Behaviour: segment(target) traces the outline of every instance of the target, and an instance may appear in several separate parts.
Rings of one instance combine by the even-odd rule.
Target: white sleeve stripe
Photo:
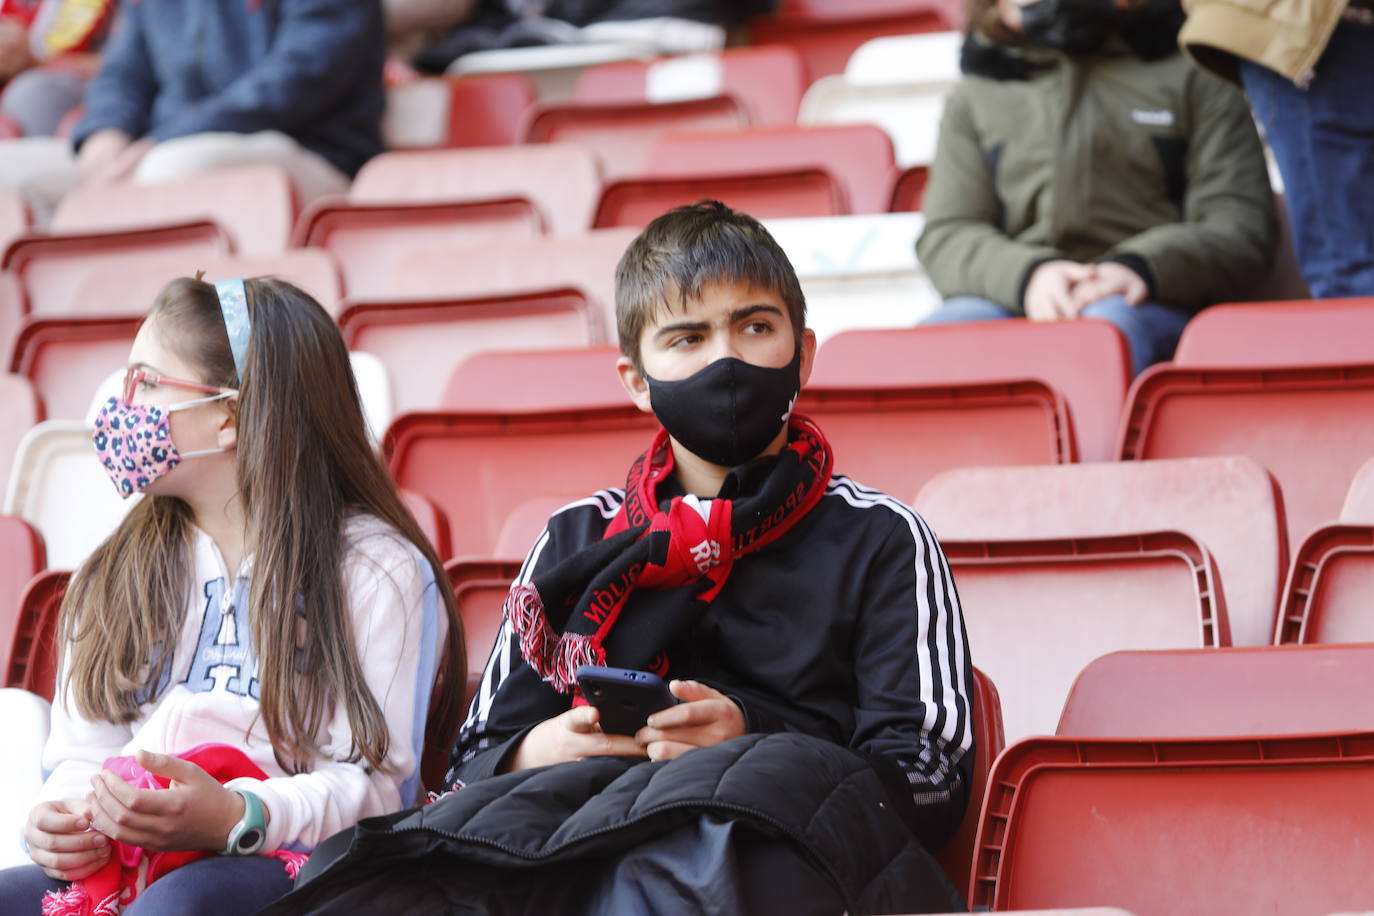
[[[495,696],[503,682],[508,678],[518,662],[519,642],[515,637],[509,620],[503,620],[495,645],[484,669],[480,685],[463,728],[464,734],[485,725]],[[609,520],[618,513],[624,497],[623,491],[608,489],[599,491],[586,498],[568,504],[553,512],[554,517],[573,508],[589,506],[596,508],[602,518]],[[549,530],[547,526],[537,539],[522,564],[514,584],[526,585],[531,582],[540,558],[550,539]]]
[[[926,728],[933,729],[934,684],[931,667],[933,661],[940,679],[943,708],[951,712],[938,735],[950,746],[960,749],[954,754],[955,760],[971,747],[972,733],[967,704],[967,686],[961,661],[965,655],[962,636],[962,613],[947,564],[938,561],[938,573],[932,565],[932,557],[941,557],[941,552],[935,549],[936,540],[918,514],[902,503],[878,491],[862,487],[845,477],[836,474],[827,489],[856,508],[886,508],[898,514],[907,524],[923,556],[916,556],[917,598],[921,613],[927,616],[929,639],[917,654],[921,679],[920,698],[927,708]],[[941,629],[955,633],[954,657],[950,657],[947,641],[937,638]],[[932,584],[941,586],[933,609],[927,592]]]

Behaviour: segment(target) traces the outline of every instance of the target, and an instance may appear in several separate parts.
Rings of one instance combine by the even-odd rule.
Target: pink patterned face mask
[[[136,492],[141,492],[186,459],[216,454],[226,451],[223,447],[181,454],[172,440],[169,414],[233,396],[235,392],[227,391],[212,396],[179,403],[163,408],[150,405],[132,405],[117,397],[111,397],[103,407],[95,421],[92,439],[98,457],[122,498],[126,499]]]

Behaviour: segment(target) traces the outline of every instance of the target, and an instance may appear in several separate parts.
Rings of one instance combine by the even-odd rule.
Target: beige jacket
[[[1199,65],[1239,85],[1237,57],[1263,65],[1304,87],[1310,80],[1315,66],[1350,0],[1187,0],[1188,19],[1179,36],[1180,47]]]

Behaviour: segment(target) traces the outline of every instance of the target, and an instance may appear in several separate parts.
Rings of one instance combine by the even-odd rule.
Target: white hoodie
[[[344,704],[340,702],[315,738],[323,753],[308,772],[290,776],[279,767],[258,712],[257,660],[252,650],[247,604],[250,557],[231,586],[219,549],[207,534],[195,529],[193,586],[185,621],[160,697],[142,706],[137,720],[127,725],[87,721],[63,702],[62,674],[52,711],[51,732],[42,755],[47,778],[38,801],[83,798],[90,792],[90,779],[108,757],[133,754],[138,748],[172,755],[211,741],[240,747],[270,777],[265,780],[235,779],[226,785],[256,792],[270,813],[264,853],[283,848],[307,852],[325,838],[359,820],[413,805],[420,789],[419,766],[430,694],[448,625],[431,568],[419,551],[383,521],[367,515],[348,522],[343,570],[351,626],[366,683],[376,698],[389,728],[390,746],[386,769],[370,773],[365,761],[347,762],[352,736]]]

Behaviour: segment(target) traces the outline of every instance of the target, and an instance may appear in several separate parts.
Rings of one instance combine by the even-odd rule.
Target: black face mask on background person
[[[718,466],[734,467],[750,461],[766,449],[786,423],[800,388],[801,351],[799,347],[790,363],[782,368],[760,367],[732,357],[718,359],[687,378],[675,381],[660,381],[642,373],[648,385],[653,412],[670,436],[695,455]]]
[[[1111,0],[1036,0],[1021,7],[1021,33],[1028,42],[1060,50],[1070,54],[1088,53],[1102,47],[1115,29],[1120,17],[1118,10]]]

